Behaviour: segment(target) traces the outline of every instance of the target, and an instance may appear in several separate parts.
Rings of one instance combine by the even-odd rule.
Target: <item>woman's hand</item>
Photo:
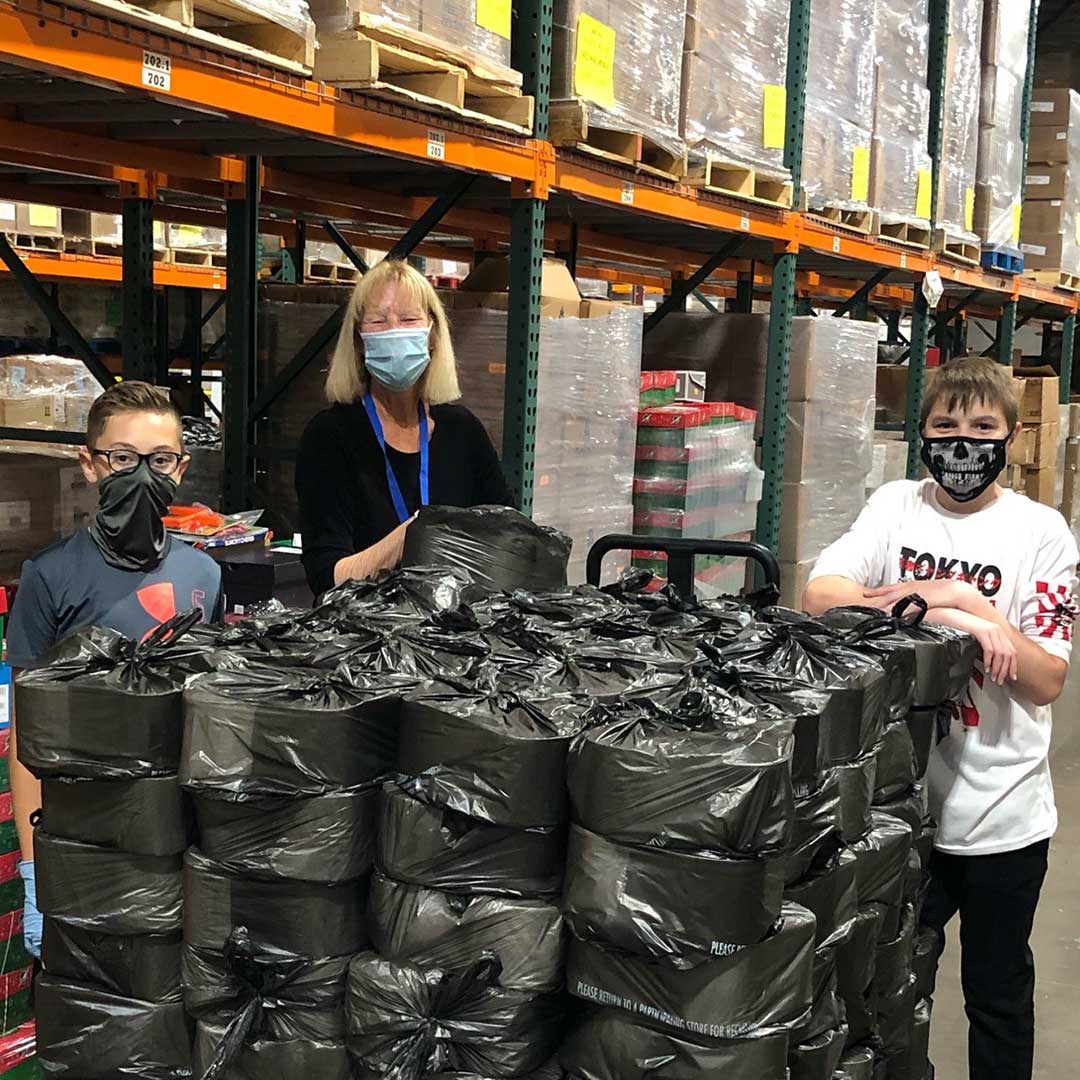
[[[397,568],[402,559],[406,533],[409,526],[415,519],[415,515],[397,527],[375,544],[354,555],[339,560],[334,569],[334,583],[339,584],[348,580],[361,580],[371,578],[381,570]]]
[[[1015,681],[1018,675],[1017,649],[1006,630],[997,624],[957,609],[937,608],[927,614],[925,621],[950,626],[967,632],[976,638],[983,650],[983,672],[994,682],[1000,685]]]

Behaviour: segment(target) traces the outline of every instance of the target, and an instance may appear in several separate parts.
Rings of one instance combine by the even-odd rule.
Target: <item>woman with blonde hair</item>
[[[384,260],[363,276],[352,294],[328,372],[326,392],[330,407],[313,417],[301,438],[296,473],[305,567],[309,583],[316,595],[345,580],[369,577],[400,562],[407,526],[423,504],[464,506],[511,503],[510,496],[495,449],[479,419],[455,401],[460,397],[455,358],[446,313],[434,289],[423,275],[403,261]]]

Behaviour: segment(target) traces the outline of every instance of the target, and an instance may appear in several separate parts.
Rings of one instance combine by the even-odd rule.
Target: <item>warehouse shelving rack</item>
[[[71,350],[93,355],[38,280],[120,281],[123,300],[123,375],[155,379],[168,364],[155,326],[155,290],[183,291],[194,380],[203,365],[204,290],[224,288],[225,504],[231,509],[251,502],[258,463],[286,451],[258,443],[257,421],[338,331],[341,312],[329,319],[271,384],[256,381],[259,235],[279,235],[286,247],[284,278],[302,279],[304,240],[322,229],[362,268],[355,246],[468,261],[491,251],[511,253],[503,462],[521,508],[531,508],[542,257],[549,251],[566,258],[582,275],[663,287],[668,296],[649,326],[688,299],[730,297],[739,311],[767,297],[771,313],[762,454],[766,480],[757,524],[760,542],[774,547],[778,532],[791,319],[808,305],[844,317],[881,316],[899,341],[899,312],[911,312],[908,440],[915,469],[918,401],[929,342],[956,344],[968,312],[997,320],[997,358],[1009,361],[1016,326],[1032,319],[1061,324],[1062,396],[1069,390],[1078,296],[784,210],[721,196],[568,150],[556,150],[547,139],[553,9],[550,0],[521,0],[515,6],[511,52],[537,108],[532,138],[328,87],[258,60],[167,34],[58,0],[0,0],[0,197],[123,214],[124,248],[122,261],[14,251],[0,242],[0,262],[22,282]],[[226,271],[154,263],[153,220],[226,226]],[[785,159],[799,189],[810,0],[791,0]],[[932,0],[931,153],[937,180],[949,0]],[[932,312],[920,287],[929,273],[940,274],[945,296]],[[104,383],[114,376],[95,356],[93,370]]]

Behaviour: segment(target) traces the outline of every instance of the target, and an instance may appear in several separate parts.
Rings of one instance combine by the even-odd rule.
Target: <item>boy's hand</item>
[[[958,579],[939,579],[935,580],[915,580],[864,590],[866,604],[889,612],[897,602],[914,593],[922,597],[930,608],[947,608],[966,611],[971,603],[980,600],[981,596],[973,585]]]
[[[950,626],[968,632],[977,639],[983,650],[983,666],[985,675],[1000,686],[1016,680],[1018,675],[1017,650],[1005,629],[997,624],[960,610],[939,607],[926,615],[926,621]]]

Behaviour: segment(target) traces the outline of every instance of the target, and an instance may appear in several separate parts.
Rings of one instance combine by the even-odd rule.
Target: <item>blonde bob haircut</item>
[[[454,353],[446,312],[433,287],[421,273],[403,261],[387,259],[379,263],[363,276],[352,293],[331,361],[325,385],[326,397],[331,404],[350,404],[359,400],[367,391],[369,380],[358,338],[367,305],[390,285],[401,287],[426,312],[431,324],[429,343],[431,361],[419,382],[420,399],[432,405],[448,403],[461,397]]]

